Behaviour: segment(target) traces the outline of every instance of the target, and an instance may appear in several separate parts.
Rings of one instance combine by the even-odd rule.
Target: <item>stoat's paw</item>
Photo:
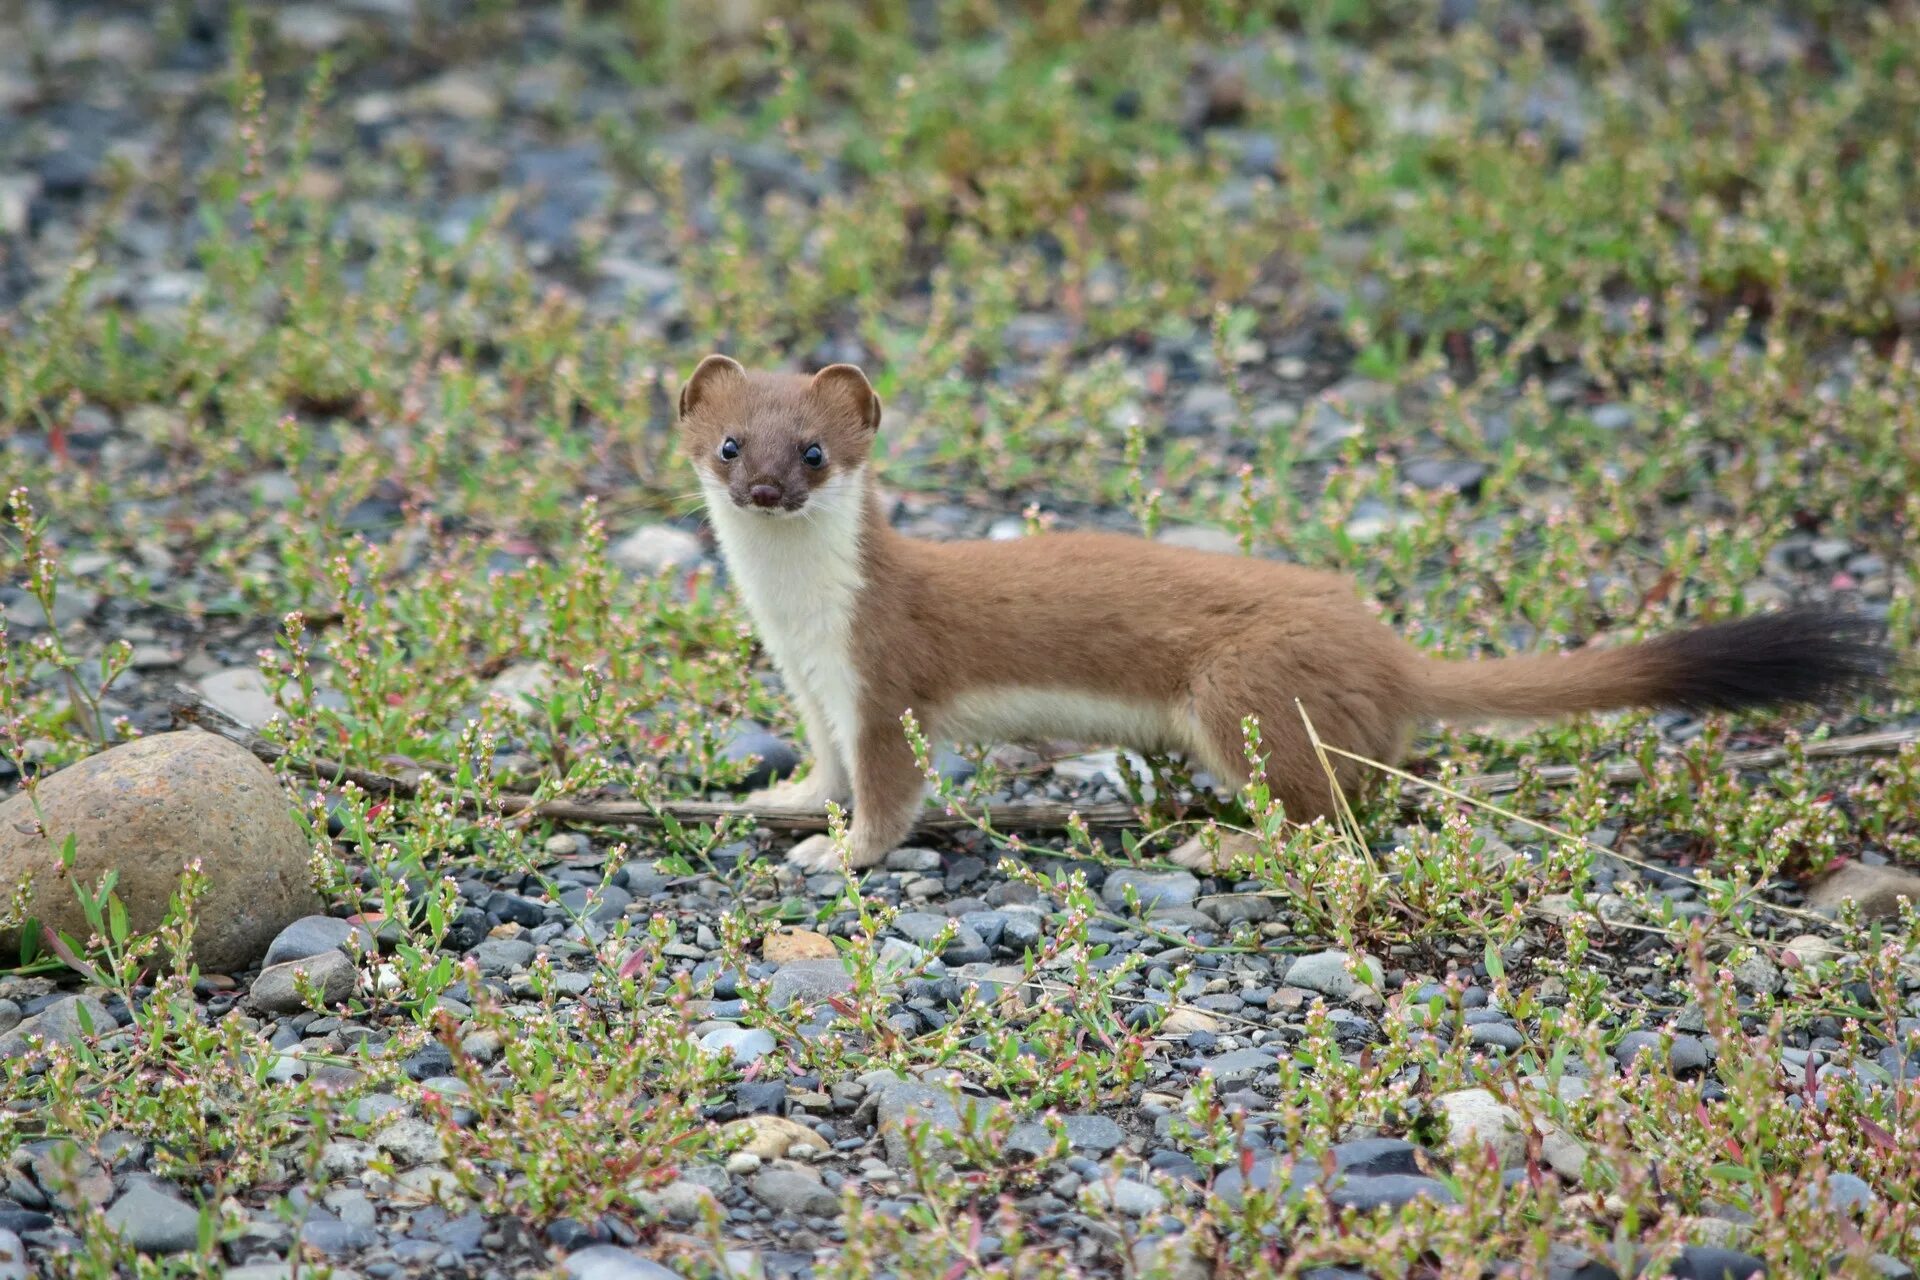
[[[811,873],[838,870],[841,865],[840,855],[831,838],[825,834],[816,834],[799,842],[788,853],[787,862],[804,872]]]
[[[811,774],[806,778],[796,781],[789,780],[753,791],[744,798],[748,806],[825,811],[828,800],[836,798],[828,795],[826,789],[816,781],[817,775]]]
[[[787,861],[792,865],[809,873],[842,870],[843,864],[840,852],[828,835],[816,834],[798,843],[788,852]],[[844,864],[847,870],[861,870],[879,863],[885,855],[863,851],[857,841],[849,849]]]
[[[1239,832],[1221,832],[1212,843],[1214,847],[1210,849],[1207,840],[1198,835],[1186,841],[1172,851],[1169,856],[1171,861],[1186,868],[1205,873],[1217,872],[1236,862],[1247,860],[1257,851],[1258,845],[1254,837]]]

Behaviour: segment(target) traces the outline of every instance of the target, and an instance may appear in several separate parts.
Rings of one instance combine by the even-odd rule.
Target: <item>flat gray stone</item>
[[[531,943],[518,939],[487,938],[469,952],[483,973],[508,975],[524,970],[534,959],[537,950]]]
[[[893,1081],[878,1086],[878,1131],[886,1147],[890,1165],[905,1169],[908,1165],[909,1147],[908,1132],[954,1133],[961,1128],[960,1096],[953,1090],[916,1081]]]
[[[739,1027],[720,1027],[706,1034],[700,1040],[701,1049],[713,1054],[727,1054],[735,1067],[749,1065],[773,1051],[777,1043],[773,1035],[764,1029]]]
[[[30,1280],[31,1273],[26,1260],[26,1248],[20,1237],[11,1230],[0,1228],[0,1280]]]
[[[1137,899],[1140,909],[1150,913],[1156,909],[1192,906],[1199,892],[1199,882],[1191,873],[1184,871],[1161,871],[1122,868],[1110,871],[1102,886],[1101,895],[1109,909],[1126,912],[1129,889]]]
[[[262,962],[264,968],[295,960],[303,959],[331,950],[345,951],[351,939],[357,934],[363,950],[369,952],[375,949],[375,939],[371,930],[339,918],[322,915],[307,915],[295,921],[280,931],[272,941]]]
[[[200,1215],[195,1207],[147,1179],[136,1179],[106,1212],[106,1223],[121,1240],[139,1252],[149,1254],[173,1254],[198,1248]]]
[[[96,1036],[117,1028],[116,1020],[99,1001],[88,995],[75,995],[50,1005],[33,1017],[25,1019],[0,1036],[0,1058],[18,1057],[26,1053],[30,1039],[36,1037],[48,1042],[66,1045],[78,1044],[87,1033],[82,1027],[83,1014]]]
[[[1244,1048],[1222,1054],[1206,1063],[1205,1070],[1222,1086],[1242,1084],[1272,1075],[1276,1068],[1276,1059],[1271,1055],[1254,1048]]]
[[[773,1009],[784,1009],[796,1001],[809,1008],[817,1007],[833,997],[851,991],[854,981],[838,958],[823,957],[790,961],[779,968],[770,981],[768,1000]]]
[[[677,1274],[656,1262],[612,1245],[593,1245],[569,1254],[562,1265],[562,1274],[570,1280],[682,1280]]]
[[[322,1008],[331,1008],[351,996],[357,984],[358,972],[352,961],[343,952],[332,950],[264,969],[254,981],[249,993],[253,1003],[265,1012],[286,1014],[304,1011],[308,1004],[299,992],[301,975],[316,988]]]
[[[1289,967],[1283,980],[1285,985],[1316,992],[1338,1001],[1350,1000],[1364,991],[1379,992],[1384,976],[1379,961],[1363,954],[1358,957],[1358,967],[1367,980],[1361,981],[1349,972],[1350,954],[1340,950],[1328,950],[1299,958]]]
[[[754,1197],[779,1213],[796,1218],[812,1216],[833,1217],[839,1212],[839,1198],[824,1185],[817,1175],[797,1167],[776,1166],[764,1170],[753,1177],[750,1188]]]
[[[1117,1123],[1107,1117],[1094,1115],[1073,1115],[1059,1118],[1065,1130],[1070,1151],[1105,1155],[1120,1146],[1125,1140],[1125,1133]],[[1033,1157],[1041,1156],[1052,1150],[1054,1138],[1051,1128],[1045,1123],[1036,1121],[1022,1124],[1012,1130],[1005,1143],[1009,1151]]]

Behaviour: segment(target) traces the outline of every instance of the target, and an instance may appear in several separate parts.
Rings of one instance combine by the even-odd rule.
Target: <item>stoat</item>
[[[1266,781],[1292,821],[1331,814],[1337,799],[1301,720],[1302,706],[1323,742],[1380,762],[1397,762],[1423,716],[1534,716],[1635,707],[1731,709],[1805,703],[1879,682],[1890,663],[1869,622],[1810,611],[1772,613],[1671,634],[1630,647],[1469,662],[1441,661],[1418,652],[1371,614],[1344,578],[1258,559],[1181,549],[1118,534],[1056,533],[1009,541],[927,542],[892,531],[871,490],[868,459],[882,417],[880,400],[859,368],[837,363],[811,376],[751,371],[717,354],[700,362],[679,395],[679,426],[729,572],[799,712],[814,761],[803,778],[754,794],[754,802],[825,809],[828,800],[851,806],[850,865],[873,866],[909,834],[923,803],[924,782],[901,724],[910,709],[929,738],[972,743],[1061,739],[1187,754],[1227,788],[1249,781],[1242,719],[1256,718]],[[808,871],[841,865],[828,836],[805,838],[787,856]],[[1196,838],[1173,853],[1178,863],[1211,868],[1216,858]],[[1343,757],[1333,761],[1338,784],[1351,792],[1365,767]],[[1231,839],[1214,845],[1221,861],[1240,851]]]

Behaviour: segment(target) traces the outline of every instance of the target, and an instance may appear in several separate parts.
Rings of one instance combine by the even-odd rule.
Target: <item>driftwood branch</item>
[[[674,800],[655,803],[627,800],[539,800],[523,793],[499,793],[485,807],[472,798],[461,798],[466,809],[592,825],[658,827],[669,821],[698,825],[745,817],[773,831],[808,832],[826,830],[825,816],[816,811],[697,800]],[[295,757],[210,704],[194,690],[178,686],[172,708],[176,722],[192,724],[233,741],[270,765],[283,762],[292,772],[337,784],[349,782],[373,795],[412,797],[420,792],[419,780],[372,771],[323,757]],[[1034,833],[1065,830],[1073,817],[1094,830],[1142,826],[1141,812],[1129,804],[1069,805],[1044,801],[1025,801],[998,806],[978,805],[979,817],[998,831]],[[1920,727],[1840,737],[1804,744],[1803,753],[1812,759],[1893,753],[1920,739]],[[1506,772],[1460,777],[1452,785],[1457,790],[1493,795],[1514,791],[1530,779],[1548,787],[1570,786],[1582,775],[1576,766],[1544,766],[1528,773]],[[1728,770],[1772,767],[1788,758],[1784,747],[1727,753],[1722,764]],[[914,828],[922,834],[974,829],[974,818],[928,809]],[[1610,785],[1628,784],[1645,776],[1637,761],[1607,765],[1601,776]]]

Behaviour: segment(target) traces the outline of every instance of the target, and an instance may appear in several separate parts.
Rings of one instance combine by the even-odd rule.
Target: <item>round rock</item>
[[[291,802],[271,772],[243,748],[213,734],[191,730],[148,737],[112,748],[43,779],[36,791],[45,833],[34,823],[33,799],[22,793],[0,804],[0,884],[33,880],[28,911],[43,923],[84,941],[90,929],[61,867],[61,847],[70,835],[75,845],[74,875],[91,888],[109,871],[118,872],[116,889],[134,932],[149,932],[164,921],[185,865],[197,859],[208,884],[196,907],[195,958],[205,971],[234,972],[257,962],[280,929],[321,906],[307,870],[312,846],[293,816]],[[0,949],[17,949],[18,934],[0,935]]]
[[[192,1205],[145,1179],[136,1179],[123,1195],[109,1208],[105,1216],[106,1223],[122,1241],[139,1252],[150,1254],[170,1254],[195,1249],[199,1242],[199,1213]]]
[[[1328,950],[1299,958],[1288,968],[1284,980],[1285,985],[1316,992],[1335,1000],[1349,1000],[1365,991],[1377,992],[1382,984],[1383,973],[1379,961],[1364,954],[1350,957],[1346,951]]]

